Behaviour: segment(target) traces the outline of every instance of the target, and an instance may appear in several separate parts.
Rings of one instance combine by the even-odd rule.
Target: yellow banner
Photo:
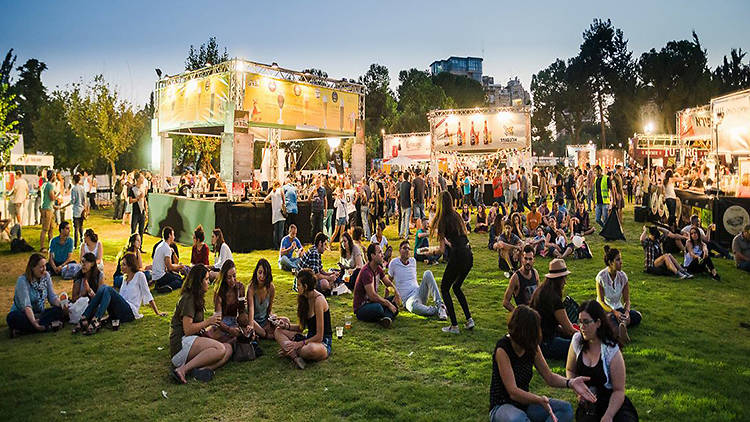
[[[159,132],[191,127],[220,126],[224,125],[228,99],[228,73],[222,73],[200,78],[177,84],[173,84],[161,89],[159,95],[158,111],[159,115]]]
[[[284,129],[316,131],[329,134],[354,134],[359,106],[359,95],[352,93],[250,73],[245,73],[245,90],[243,108],[250,112],[250,126],[277,127]]]

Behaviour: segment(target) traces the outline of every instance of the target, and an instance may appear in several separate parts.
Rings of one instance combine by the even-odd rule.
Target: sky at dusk
[[[455,55],[484,57],[483,74],[494,76],[497,84],[517,75],[528,91],[532,75],[558,58],[567,58],[577,54],[582,34],[594,18],[609,18],[623,30],[635,57],[652,48],[662,48],[669,40],[690,38],[695,29],[708,52],[711,69],[735,46],[750,52],[750,1],[639,1],[613,2],[591,1],[529,1],[523,2],[477,1],[453,2],[431,1],[284,1],[208,2],[112,1],[0,1],[0,52],[3,57],[9,48],[15,48],[17,66],[34,57],[48,64],[42,80],[49,89],[104,73],[105,79],[116,84],[125,98],[143,105],[156,82],[155,67],[170,75],[182,72],[189,45],[199,45],[215,35],[220,46],[226,46],[230,56],[266,63],[276,62],[282,67],[298,70],[311,67],[323,69],[332,77],[358,78],[373,62],[388,66],[395,89],[399,71],[410,68],[427,69],[432,61]]]

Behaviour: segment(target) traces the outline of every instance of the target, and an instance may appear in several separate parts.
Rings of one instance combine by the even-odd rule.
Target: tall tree
[[[126,101],[120,98],[118,92],[105,81],[102,75],[97,75],[89,86],[74,85],[68,103],[67,112],[68,118],[75,133],[95,148],[99,156],[105,160],[110,166],[112,176],[117,175],[115,162],[122,153],[129,150],[135,141],[135,135],[141,123],[132,106]]]
[[[15,84],[13,89],[17,95],[17,99],[19,106],[17,110],[20,130],[24,137],[24,143],[26,148],[34,152],[37,147],[36,139],[33,130],[33,122],[38,119],[41,106],[47,101],[47,96],[46,89],[41,80],[41,73],[47,69],[46,64],[35,59],[29,59],[23,66],[16,68],[19,72],[19,79]]]
[[[93,168],[96,162],[97,152],[92,146],[83,139],[77,136],[73,130],[66,114],[66,106],[71,95],[66,91],[57,90],[51,93],[47,102],[41,106],[38,117],[33,123],[33,129],[38,149],[51,154],[55,156],[55,164],[60,168],[71,169],[78,165],[84,168]]]
[[[671,41],[659,51],[653,49],[642,54],[638,63],[639,74],[643,83],[646,97],[656,105],[661,115],[661,127],[665,128],[668,133],[675,133],[675,114],[679,109],[707,104],[713,92],[710,72],[707,66],[707,56],[699,41],[697,34],[693,31],[691,40]]]
[[[13,53],[12,47],[7,53],[3,61],[0,65],[0,85],[5,84],[11,86],[11,74],[15,65],[16,57]]]
[[[390,78],[388,70],[385,66],[373,63],[365,74],[359,78],[359,82],[365,86],[365,128],[367,152],[367,159],[378,158],[382,157],[382,140],[381,131],[389,131],[395,117],[397,104],[390,86]]]
[[[390,131],[403,133],[425,131],[429,131],[429,123],[426,115],[430,110],[452,108],[456,105],[453,100],[446,95],[442,88],[434,84],[427,72],[414,69],[404,70],[399,73],[398,102],[397,110],[398,114],[392,126]]]
[[[16,142],[17,139],[5,136],[18,125],[18,121],[12,118],[11,114],[17,106],[15,102],[15,94],[10,93],[8,84],[0,84],[0,168],[4,168],[6,162],[10,151]]]
[[[214,65],[229,60],[229,57],[225,46],[223,54],[219,52],[219,47],[215,37],[211,36],[206,43],[200,45],[197,49],[191,44],[188,55],[185,62],[185,70],[197,70],[209,64]]]
[[[728,60],[726,54],[723,58],[722,64],[718,66],[713,73],[713,79],[719,94],[724,94],[750,87],[750,62],[746,65],[741,62],[748,54],[740,49],[733,48],[730,53],[730,59]]]
[[[619,70],[617,65],[623,63],[623,58],[627,58],[630,54],[627,50],[627,43],[621,30],[614,27],[610,20],[594,19],[593,23],[583,34],[583,42],[580,47],[580,55],[590,83],[594,93],[595,103],[599,118],[602,148],[606,148],[606,113],[608,105],[612,100],[619,77]]]
[[[446,95],[454,100],[455,106],[460,108],[479,107],[486,105],[486,97],[484,91],[480,82],[462,75],[456,75],[446,72],[442,72],[431,77],[433,83],[442,88]]]

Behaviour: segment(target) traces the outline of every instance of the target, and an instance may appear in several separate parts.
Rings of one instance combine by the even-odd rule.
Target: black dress
[[[593,367],[589,367],[583,363],[583,352],[580,352],[576,360],[576,375],[591,378],[585,383],[589,388],[597,397],[596,403],[592,403],[584,401],[580,401],[576,412],[576,421],[599,421],[606,412],[612,392],[612,390],[605,387],[607,380],[603,365],[603,359],[600,357],[597,364]],[[620,408],[613,418],[613,422],[627,422],[639,420],[637,412],[631,401],[626,396]]]

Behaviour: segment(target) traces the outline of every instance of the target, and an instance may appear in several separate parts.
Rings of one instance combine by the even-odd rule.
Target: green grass
[[[470,235],[476,262],[464,286],[477,328],[454,337],[440,332],[443,323],[401,312],[390,331],[356,321],[342,340],[334,339],[334,353],[327,362],[309,365],[305,371],[294,370],[288,360],[276,357],[277,345],[270,340],[260,343],[266,354],[255,362],[226,365],[211,383],[177,386],[169,380],[168,319],[154,316],[150,309],[142,308],[146,318],[123,326],[118,333],[106,330],[93,337],[71,336],[68,328],[57,333],[27,336],[9,341],[4,317],[0,324],[0,414],[3,420],[375,420],[487,420],[491,354],[495,343],[506,331],[507,313],[500,304],[507,281],[497,268],[496,255],[486,249],[486,235]],[[750,276],[735,269],[729,260],[716,260],[723,281],[718,283],[703,275],[687,281],[645,275],[642,271],[642,252],[637,240],[641,225],[633,222],[632,209],[627,209],[625,230],[628,242],[612,242],[623,251],[624,269],[630,278],[633,307],[643,312],[644,323],[631,331],[632,343],[624,351],[627,368],[627,392],[643,420],[750,420],[750,331],[739,327],[739,321],[748,321]],[[290,290],[292,278],[275,267],[276,252],[271,250],[235,255],[239,279],[247,284],[256,261],[263,256],[271,261],[278,292],[274,309],[279,315],[295,316],[295,297]],[[566,292],[580,302],[595,296],[594,276],[603,267],[600,237],[588,236],[595,259],[568,262],[570,275]],[[0,253],[0,312],[7,313],[17,275],[22,272],[28,255],[9,255],[5,244]],[[112,262],[128,231],[96,212],[89,222],[103,239],[108,277],[113,273]],[[330,298],[333,325],[340,325],[351,311],[351,296]],[[531,391],[573,401],[571,391],[546,388],[537,373],[532,382]],[[155,296],[159,308],[172,314],[178,294]],[[32,245],[38,246],[38,227],[23,232]],[[536,267],[543,275],[549,260],[537,258]],[[325,253],[325,264],[334,264],[338,251]],[[551,361],[552,370],[564,374],[563,362]],[[70,290],[71,282],[56,282],[56,291]],[[143,250],[150,251],[156,239],[147,235]],[[444,265],[431,267],[439,282]],[[385,231],[390,240],[395,241],[395,224]],[[189,257],[189,247],[181,247],[181,256]]]

